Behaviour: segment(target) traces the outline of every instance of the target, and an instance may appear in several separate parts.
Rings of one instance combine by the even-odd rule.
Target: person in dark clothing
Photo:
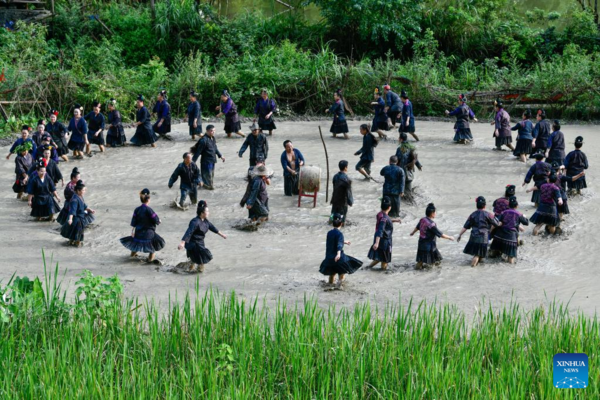
[[[62,237],[69,239],[69,244],[80,248],[84,239],[84,230],[88,225],[90,219],[86,216],[89,214],[95,214],[95,210],[89,208],[84,201],[84,195],[86,191],[86,188],[82,181],[78,181],[75,187],[75,193],[69,202],[69,210],[68,219],[66,223],[62,225],[61,232]]]
[[[545,225],[548,233],[553,234],[556,232],[556,228],[560,225],[560,220],[557,207],[563,204],[560,188],[556,185],[557,179],[557,175],[551,175],[548,182],[543,184],[539,190],[540,194],[540,202],[535,213],[531,217],[530,221],[536,225],[533,231],[533,235],[537,236],[542,226]]]
[[[281,164],[283,168],[284,184],[284,192],[285,196],[299,195],[299,190],[298,183],[300,168],[305,164],[305,160],[302,154],[299,150],[294,148],[293,144],[290,140],[286,140],[283,144],[285,150],[284,151],[281,156]]]
[[[257,100],[256,107],[255,105],[254,113],[258,119],[258,124],[261,130],[269,132],[269,136],[271,136],[276,127],[273,116],[274,113],[277,112],[277,106],[274,100],[270,99],[268,93],[267,88],[261,90],[261,98]]]
[[[134,211],[131,222],[132,231],[131,236],[121,238],[120,241],[122,245],[131,251],[130,257],[135,257],[140,252],[149,254],[147,261],[154,262],[156,252],[161,250],[165,245],[164,239],[156,233],[156,227],[161,223],[160,219],[154,211],[149,207],[150,203],[150,193],[149,189],[145,188],[140,193],[141,206],[137,207]]]
[[[140,94],[137,98],[136,105],[138,109],[136,113],[136,132],[130,141],[133,145],[140,146],[149,144],[153,147],[157,147],[155,143],[158,137],[152,129],[150,113],[144,104],[144,97]]]
[[[372,180],[371,173],[371,165],[374,160],[374,150],[378,143],[376,138],[370,131],[368,124],[362,124],[360,127],[360,132],[363,137],[362,147],[353,155],[361,157],[355,168],[361,174],[368,180]]]
[[[46,126],[46,130],[50,135],[53,141],[57,147],[57,151],[58,155],[63,161],[68,162],[68,154],[69,152],[67,140],[67,129],[58,119],[59,112],[53,109],[50,112],[49,118],[50,122]]]
[[[349,139],[348,134],[349,131],[345,116],[345,108],[343,100],[341,88],[334,93],[334,104],[329,108],[324,111],[333,115],[333,122],[330,131],[332,133],[333,137],[337,137],[338,134],[343,134],[345,139]]]
[[[562,204],[557,206],[557,211],[561,222],[565,214],[570,214],[568,203],[567,188],[567,184],[584,176],[586,172],[582,171],[579,175],[571,176],[566,175],[564,166],[559,165],[558,162],[553,162],[552,167],[552,174],[556,174],[557,178],[556,185],[559,187],[562,200]],[[528,192],[533,191],[537,191],[541,194],[540,189],[534,186],[526,191]]]
[[[198,95],[195,91],[191,91],[189,96],[190,102],[186,111],[186,118],[188,123],[189,129],[189,134],[192,140],[196,140],[196,135],[202,136],[201,109],[201,104],[197,101]]]
[[[196,209],[197,216],[191,220],[189,225],[178,247],[179,250],[186,249],[187,256],[191,261],[189,272],[196,270],[201,273],[205,271],[205,264],[209,263],[213,258],[212,253],[205,246],[205,238],[206,234],[209,230],[227,240],[227,236],[219,231],[208,219],[209,215],[208,205],[204,200],[200,200]]]
[[[197,204],[197,187],[200,182],[200,171],[197,165],[192,160],[192,154],[187,152],[183,154],[183,162],[179,164],[171,176],[168,185],[169,189],[171,189],[176,181],[180,178],[180,193],[181,193],[179,205],[183,208],[187,197],[189,195],[192,205]]]
[[[535,154],[536,163],[530,167],[525,177],[524,183],[521,186],[526,187],[531,181],[533,179],[535,187],[539,189],[543,183],[546,183],[549,176],[551,172],[551,165],[543,161],[544,157],[544,153],[539,152]],[[531,201],[537,206],[539,202],[540,192],[534,190]]]
[[[388,117],[385,111],[386,106],[384,101],[380,94],[378,86],[374,93],[374,100],[371,104],[373,108],[374,112],[374,117],[372,123],[371,130],[377,132],[380,139],[387,140],[387,136],[384,132],[389,131]]]
[[[490,258],[502,253],[507,256],[507,261],[511,264],[515,263],[517,255],[519,232],[523,230],[520,225],[529,225],[529,221],[521,212],[517,211],[518,203],[516,196],[511,196],[509,200],[509,208],[503,211],[498,218],[499,222],[503,225],[501,227],[494,229],[494,235],[490,248]]]
[[[77,183],[81,181],[81,176],[79,171],[76,166],[72,171],[70,177],[70,181],[65,186],[63,194],[65,199],[65,203],[63,208],[57,217],[56,221],[62,226],[67,222],[69,214],[69,207],[70,201],[75,194],[75,187]],[[93,223],[95,219],[93,214],[89,213],[86,213],[86,225]]]
[[[488,253],[489,232],[492,227],[498,227],[502,225],[492,213],[485,211],[486,205],[486,201],[483,196],[479,196],[476,200],[477,211],[473,212],[466,221],[456,241],[460,242],[462,235],[469,229],[471,229],[471,234],[468,242],[462,253],[468,254],[473,256],[471,263],[471,267],[476,267],[481,259],[486,258]]]
[[[49,221],[54,221],[54,214],[59,213],[60,209],[58,202],[60,202],[60,198],[52,181],[46,174],[46,169],[43,162],[37,162],[37,174],[34,176],[29,178],[29,182],[27,187],[28,197],[28,203],[32,210],[31,211],[30,215],[40,221],[45,217]]]
[[[413,236],[418,230],[419,236],[418,249],[416,259],[417,264],[415,269],[422,269],[424,265],[439,265],[443,258],[437,248],[436,243],[436,238],[440,237],[440,238],[454,241],[453,237],[443,234],[437,227],[436,223],[433,220],[437,217],[435,205],[433,203],[429,203],[426,208],[425,212],[426,216],[420,220],[410,235]]]
[[[86,155],[91,156],[91,144],[97,144],[101,152],[104,152],[105,141],[104,136],[105,123],[105,119],[104,115],[100,112],[101,108],[101,103],[94,100],[93,105],[93,111],[87,114],[84,118],[88,124],[88,142],[86,145]]]
[[[248,197],[245,202],[246,208],[248,209],[249,217],[252,221],[256,221],[263,222],[268,220],[269,209],[268,205],[269,199],[267,191],[267,185],[270,185],[270,177],[272,176],[272,172],[268,170],[265,166],[259,166],[254,168],[253,172],[252,187]]]
[[[45,130],[45,121],[43,120],[39,120],[37,124],[37,128],[35,132],[33,133],[31,137],[38,148],[42,145],[42,139],[45,135],[49,135],[48,134]]]
[[[171,132],[171,109],[170,105],[167,100],[167,95],[166,90],[161,90],[157,96],[157,101],[153,108],[153,113],[156,113],[157,117],[157,122],[153,126],[153,131],[161,137],[168,139],[170,138],[166,135]]]
[[[396,93],[392,91],[390,85],[386,84],[384,87],[384,94],[385,108],[384,110],[387,115],[388,119],[388,127],[396,128],[396,122],[400,113],[402,109],[402,102],[400,98]]]
[[[246,207],[246,202],[249,197],[252,191],[253,183],[254,174],[253,176],[254,169],[261,166],[265,166],[265,162],[262,157],[258,157],[255,166],[248,168],[247,175],[245,179],[247,183],[245,192],[240,202],[240,207]]]
[[[15,153],[15,149],[20,146],[26,143],[31,143],[31,146],[29,148],[29,152],[33,157],[36,153],[37,149],[37,146],[33,140],[29,136],[31,129],[28,125],[23,125],[21,129],[21,137],[15,141],[12,145],[6,158],[8,161],[13,153]]]
[[[332,197],[330,203],[332,206],[331,215],[337,214],[341,215],[342,223],[342,227],[345,223],[348,210],[348,207],[352,207],[353,203],[352,187],[352,182],[350,178],[347,174],[348,168],[348,161],[342,160],[338,164],[340,173],[339,171],[332,179],[333,188]]]
[[[108,147],[116,147],[125,145],[126,141],[126,137],[122,123],[122,117],[120,113],[116,108],[117,107],[117,103],[115,99],[111,99],[109,102],[107,107],[109,111],[108,115],[108,119],[109,127],[107,133],[106,141]]]
[[[532,135],[534,127],[532,122],[530,120],[531,116],[531,112],[528,108],[523,114],[523,120],[518,123],[510,129],[513,131],[518,131],[516,147],[513,153],[514,156],[519,158],[519,161],[526,162],[528,154],[531,154],[533,137]]]
[[[14,149],[14,153],[18,155],[15,160],[15,170],[16,178],[13,186],[13,190],[17,195],[17,199],[21,199],[27,187],[29,180],[29,171],[33,165],[33,158],[29,151],[33,144],[32,142],[26,142],[18,146]]]
[[[534,128],[532,135],[533,138],[532,143],[532,154],[530,158],[535,158],[535,153],[540,152],[545,155],[549,136],[550,137],[552,130],[552,124],[546,118],[546,112],[542,109],[538,109],[536,118],[537,122]]]
[[[49,149],[50,153],[50,157],[55,163],[59,163],[59,157],[57,147],[53,141],[50,135],[46,133],[42,138],[41,145],[37,147],[37,150],[34,156],[34,159],[38,159],[44,157],[44,152]]]
[[[458,106],[455,110],[451,111],[446,110],[445,113],[448,116],[456,116],[456,122],[454,126],[455,133],[453,141],[461,144],[467,144],[473,141],[473,137],[470,128],[470,120],[478,121],[474,113],[467,105],[467,99],[465,95],[461,94],[458,99]]]
[[[404,170],[398,166],[398,158],[395,156],[391,156],[389,160],[389,165],[385,167],[380,171],[380,175],[384,176],[383,197],[388,197],[391,202],[391,209],[389,213],[389,216],[394,218],[399,217],[400,205],[400,198],[404,197],[405,177]]]
[[[412,103],[410,101],[406,92],[403,89],[401,93],[401,97],[403,104],[401,115],[401,124],[399,129],[399,133],[403,133],[402,132],[411,134],[416,141],[419,141],[419,139],[415,132],[415,125],[413,109]]]
[[[493,203],[493,211],[494,215],[498,218],[505,210],[509,209],[509,199],[515,195],[516,188],[515,185],[507,185],[505,189],[505,193],[503,197],[496,199]]]
[[[239,157],[242,158],[245,151],[250,147],[249,167],[255,166],[257,157],[261,157],[265,160],[267,159],[269,147],[267,137],[260,130],[259,126],[255,123],[250,126],[251,134],[245,140],[238,153]]]
[[[227,90],[223,90],[221,97],[221,101],[220,105],[216,107],[216,110],[219,111],[217,117],[225,116],[225,124],[224,129],[226,133],[227,137],[231,137],[232,132],[242,137],[245,137],[241,129],[241,124],[238,113],[236,105],[231,98]]]
[[[401,223],[401,219],[391,219],[388,214],[391,209],[391,202],[388,197],[384,197],[381,202],[381,210],[377,215],[376,231],[374,235],[374,242],[368,253],[368,258],[372,260],[372,261],[368,268],[371,268],[381,262],[381,269],[386,270],[392,258],[393,237],[393,222]]]
[[[89,146],[88,133],[88,126],[85,120],[82,116],[83,107],[78,104],[76,104],[73,111],[74,117],[69,121],[68,130],[70,133],[70,138],[68,144],[68,148],[73,151],[73,155],[74,159],[83,159],[83,151],[85,147]]]
[[[495,127],[494,133],[495,141],[495,149],[499,151],[502,147],[504,145],[514,152],[515,148],[512,144],[512,136],[510,124],[510,117],[508,113],[504,108],[502,100],[495,100],[495,107],[496,113],[494,121],[492,123]]]
[[[567,175],[573,177],[580,174],[590,167],[589,166],[587,156],[581,150],[583,143],[583,136],[578,136],[575,140],[575,150],[570,152],[565,158],[564,163]],[[581,190],[587,187],[585,175],[584,173],[580,178],[568,182],[568,188],[571,193],[581,194]]]
[[[345,241],[343,233],[338,229],[343,225],[343,220],[341,214],[333,214],[332,219],[333,229],[329,231],[327,235],[325,259],[321,263],[319,271],[321,274],[329,276],[328,284],[333,286],[336,273],[338,276],[338,287],[342,287],[346,274],[352,274],[362,267],[362,261],[350,256],[346,255],[343,250],[344,245],[350,245],[350,241]]]
[[[208,190],[214,190],[214,169],[217,162],[217,156],[225,163],[225,159],[218,149],[214,135],[215,130],[213,125],[208,125],[206,128],[206,135],[200,138],[194,147],[191,148],[191,152],[194,154],[193,159],[194,164],[200,157],[200,168],[202,181],[200,182],[200,186]]]
[[[412,184],[414,177],[415,165],[421,172],[423,167],[418,159],[418,155],[415,146],[411,143],[408,142],[407,135],[405,132],[400,133],[399,145],[396,151],[396,156],[398,159],[398,166],[402,168],[405,174],[405,188],[404,192],[410,196],[412,196]]]
[[[565,145],[564,134],[560,131],[561,127],[559,120],[554,120],[552,127],[553,133],[549,136],[548,140],[547,145],[545,156],[548,163],[552,163],[554,161],[558,162],[559,165],[563,165],[565,157]]]
[[[63,184],[61,185],[64,186],[63,176],[59,168],[57,163],[50,158],[51,152],[51,148],[45,147],[43,154],[43,158],[46,168],[47,175],[51,178],[55,185],[57,185],[59,181]]]

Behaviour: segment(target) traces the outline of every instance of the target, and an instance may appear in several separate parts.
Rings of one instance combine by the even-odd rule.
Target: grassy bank
[[[570,314],[566,307],[554,303],[525,312],[515,304],[500,310],[484,309],[471,321],[451,305],[414,303],[377,310],[364,303],[350,310],[322,309],[311,298],[298,305],[280,305],[270,310],[260,300],[244,301],[232,294],[193,293],[170,305],[167,313],[161,313],[150,303],[123,300],[118,277],[106,279],[85,273],[77,283],[75,301],[67,301],[59,281],[57,268],[43,280],[17,279],[2,287],[0,355],[2,361],[0,391],[1,398],[83,398],[87,399],[226,398],[236,399],[279,398],[318,399],[400,398],[404,399],[443,398],[453,399],[596,398],[600,395],[597,364],[600,327],[596,318]],[[559,352],[585,352],[590,358],[590,386],[584,390],[560,390],[552,387],[552,356]]]

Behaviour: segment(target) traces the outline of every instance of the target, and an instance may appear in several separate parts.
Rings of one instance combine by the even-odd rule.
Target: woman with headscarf
[[[227,135],[227,137],[231,137],[232,132],[242,137],[246,137],[241,130],[241,121],[240,123],[237,107],[231,98],[227,90],[223,90],[222,94],[220,99],[221,101],[220,105],[215,108],[218,112],[217,117],[225,116],[225,124],[224,129]]]
[[[32,146],[32,142],[25,142],[25,143],[16,147],[14,151],[17,156],[15,160],[15,169],[16,179],[12,189],[17,195],[17,199],[21,199],[29,181],[29,176],[28,171],[33,167],[33,158],[29,151]]]
[[[28,203],[32,210],[30,215],[40,221],[45,217],[49,221],[54,221],[54,214],[59,213],[60,211],[60,207],[58,203],[60,200],[54,184],[46,172],[45,164],[42,162],[37,163],[37,174],[31,177],[27,187],[28,197]]]
[[[494,236],[490,248],[490,257],[498,254],[502,254],[506,255],[508,263],[514,264],[517,256],[518,242],[519,232],[522,230],[521,225],[529,225],[529,221],[521,212],[517,211],[518,203],[516,196],[511,196],[509,200],[509,208],[503,211],[497,219],[502,223],[501,227],[494,229]]]
[[[258,99],[255,107],[254,112],[258,120],[258,124],[261,130],[270,132],[269,133],[270,136],[276,128],[274,121],[273,115],[277,110],[277,106],[274,100],[270,99],[268,94],[268,90],[266,88],[261,90],[261,98]]]
[[[153,147],[157,147],[155,143],[158,138],[152,128],[149,111],[144,104],[144,98],[142,95],[138,95],[136,103],[137,110],[136,115],[136,126],[137,126],[135,134],[130,141],[133,145],[140,146],[149,144]]]
[[[78,104],[76,104],[73,111],[74,117],[69,121],[68,130],[70,133],[70,139],[68,143],[68,148],[73,151],[73,157],[76,159],[83,159],[83,151],[85,147],[89,145],[88,136],[88,126],[85,120],[82,116],[83,107]]]
[[[189,226],[183,237],[178,247],[179,250],[186,249],[187,256],[192,262],[189,271],[191,272],[196,269],[200,272],[204,272],[205,264],[209,263],[213,258],[212,253],[205,246],[205,238],[206,234],[209,230],[225,239],[228,237],[219,231],[208,219],[209,215],[209,210],[206,201],[200,200],[197,207],[197,216],[190,221]]]
[[[126,138],[123,125],[122,124],[122,117],[120,113],[117,109],[117,102],[115,99],[111,99],[108,103],[107,107],[109,111],[108,115],[108,119],[109,127],[107,133],[107,139],[106,137],[107,146],[112,147],[124,146],[126,142]]]
[[[451,111],[446,110],[445,113],[448,116],[456,116],[456,122],[454,126],[455,133],[454,142],[462,144],[466,144],[473,141],[473,137],[470,128],[470,120],[478,121],[474,113],[467,105],[467,100],[466,95],[462,94],[458,96],[458,106],[455,110]]]
[[[443,234],[437,227],[436,223],[433,220],[437,217],[436,208],[433,203],[429,203],[426,208],[425,212],[426,216],[421,219],[410,235],[413,236],[418,230],[419,236],[418,249],[416,259],[417,262],[416,269],[422,269],[424,265],[438,265],[443,259],[436,245],[436,238],[438,237],[449,240],[454,241],[453,237]]]
[[[523,114],[523,120],[518,123],[510,129],[513,131],[518,131],[517,142],[513,155],[521,160],[519,161],[526,162],[528,156],[531,152],[533,147],[532,146],[533,137],[532,135],[534,127],[532,122],[530,120],[531,112],[528,108]]]
[[[378,87],[376,87],[374,93],[374,101],[371,102],[371,106],[373,107],[374,115],[371,127],[371,131],[375,131],[378,135],[380,139],[387,140],[387,136],[384,132],[389,131],[388,116],[384,110],[386,108],[384,100],[381,96],[381,94]]]
[[[86,187],[80,179],[74,187],[75,192],[69,203],[69,209],[67,222],[62,225],[61,232],[62,237],[69,239],[69,244],[80,248],[84,239],[84,230],[89,224],[89,218],[86,216],[90,214],[95,214],[95,211],[87,206],[84,201],[84,195],[86,192]]]
[[[514,151],[515,149],[512,144],[512,137],[510,123],[510,116],[506,111],[503,106],[503,102],[499,99],[494,102],[496,113],[494,121],[491,124],[495,126],[494,134],[493,135],[495,138],[495,150],[501,150],[503,145]]]
[[[130,257],[135,257],[140,252],[149,254],[147,261],[152,263],[155,259],[155,253],[165,247],[165,240],[155,232],[156,228],[160,223],[160,219],[154,211],[149,207],[150,203],[150,193],[149,189],[145,188],[139,194],[142,205],[135,209],[133,215],[131,222],[132,231],[131,236],[121,238],[120,241],[122,245],[131,251]]]
[[[53,141],[57,147],[57,152],[59,157],[66,162],[68,162],[68,156],[69,150],[67,146],[68,145],[67,138],[67,128],[58,119],[59,112],[54,109],[50,111],[48,124],[46,126],[46,131],[50,134]]]
[[[334,104],[328,109],[324,111],[333,115],[333,122],[330,131],[332,133],[333,137],[337,137],[337,134],[343,134],[345,139],[349,139],[348,134],[349,131],[345,116],[345,108],[341,89],[338,89],[334,94]]]
[[[95,100],[92,104],[93,108],[92,112],[88,113],[84,118],[88,123],[88,142],[86,145],[86,155],[91,156],[91,144],[95,144],[99,146],[100,152],[104,152],[105,141],[104,136],[105,122],[105,118],[101,112],[101,103]]]
[[[202,123],[201,119],[202,115],[201,110],[201,104],[197,99],[198,95],[195,91],[191,91],[189,96],[190,102],[187,108],[186,113],[186,118],[188,123],[189,129],[189,134],[193,140],[197,139],[195,135],[202,136]]]
[[[153,125],[153,129],[155,133],[159,135],[159,137],[166,137],[167,134],[171,132],[171,109],[170,105],[167,101],[167,95],[166,90],[161,90],[157,96],[157,101],[153,109],[153,113],[156,113],[157,117],[157,122]]]
[[[373,244],[368,253],[368,258],[372,261],[368,268],[371,268],[381,262],[381,269],[386,270],[392,258],[393,236],[393,222],[401,223],[401,219],[391,219],[388,215],[391,209],[391,202],[388,197],[384,197],[381,202],[381,211],[377,214],[376,231],[375,231]]]
[[[465,223],[456,241],[460,242],[462,235],[469,229],[471,229],[471,234],[468,242],[462,253],[468,254],[473,256],[471,263],[471,267],[476,267],[481,259],[486,258],[488,253],[489,233],[491,228],[501,226],[501,224],[493,214],[485,210],[486,206],[486,200],[482,195],[476,198],[476,204],[477,210],[471,214]]]
[[[321,274],[329,276],[328,284],[333,286],[336,273],[338,276],[338,287],[342,286],[345,280],[345,275],[354,273],[363,265],[362,261],[350,256],[346,255],[343,250],[344,245],[350,245],[350,242],[344,240],[344,236],[340,229],[343,223],[343,217],[339,214],[332,214],[332,220],[333,228],[328,232],[326,242],[326,251],[325,258],[321,263],[319,271]]]

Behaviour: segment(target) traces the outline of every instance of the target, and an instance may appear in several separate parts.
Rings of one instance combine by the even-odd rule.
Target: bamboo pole
[[[322,133],[321,127],[319,124],[319,131],[321,140],[324,148],[326,160],[327,175],[326,186],[326,203],[330,202],[329,201],[328,199],[329,179],[330,175],[329,166],[329,162],[327,150],[325,142]]]

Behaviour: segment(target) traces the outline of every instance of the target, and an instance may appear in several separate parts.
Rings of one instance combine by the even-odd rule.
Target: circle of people
[[[510,264],[516,261],[520,233],[530,221],[535,225],[532,235],[537,235],[543,226],[549,234],[560,233],[560,223],[568,213],[568,195],[580,194],[586,186],[585,171],[589,167],[586,155],[581,151],[583,139],[580,135],[574,140],[575,149],[565,156],[565,140],[558,120],[548,121],[544,109],[537,109],[535,125],[530,109],[523,112],[521,121],[511,127],[510,117],[501,100],[496,100],[494,124],[495,151],[507,146],[519,160],[536,159],[525,175],[523,186],[534,183],[526,192],[533,192],[531,200],[538,208],[529,220],[519,210],[514,185],[507,186],[504,195],[493,202],[493,212],[487,211],[487,200],[481,196],[476,199],[476,210],[469,216],[456,240],[458,243],[467,229],[472,231],[463,252],[472,256],[471,266],[475,267],[482,258],[503,256]],[[64,190],[65,203],[61,210],[56,185],[64,180],[57,163],[69,161],[69,151],[76,160],[92,155],[90,147],[94,143],[102,153],[106,147],[125,146],[126,138],[116,99],[108,102],[108,125],[101,111],[101,102],[93,102],[93,110],[84,116],[81,105],[73,105],[73,116],[66,127],[59,119],[57,110],[49,111],[48,120],[40,120],[34,134],[29,126],[22,126],[21,136],[11,147],[7,159],[16,154],[14,191],[19,199],[27,200],[33,217],[39,220],[56,221],[62,226],[60,234],[74,246],[82,246],[85,228],[93,222],[95,211],[87,206],[84,199],[86,188],[78,168],[73,169]],[[360,157],[355,169],[368,180],[378,181],[370,175],[375,150],[380,140],[387,140],[387,133],[398,125],[399,147],[379,174],[384,177],[381,210],[376,217],[376,231],[368,256],[370,269],[380,263],[384,271],[392,260],[393,224],[399,221],[401,198],[411,197],[415,168],[422,170],[414,143],[408,142],[408,133],[418,142],[412,104],[404,89],[399,96],[386,84],[382,92],[376,87],[372,103],[374,115],[372,124],[361,124],[362,146],[354,155]],[[209,231],[226,238],[209,220],[209,208],[207,202],[198,199],[198,188],[214,191],[214,170],[218,159],[226,161],[218,149],[213,124],[202,130],[202,109],[196,92],[191,91],[186,116],[191,140],[199,138],[174,171],[168,182],[169,189],[179,180],[180,186],[179,207],[184,208],[188,196],[198,215],[190,223],[177,248],[185,249],[190,262],[190,271],[202,272],[213,257],[205,245],[205,235]],[[274,115],[279,110],[264,88],[254,110],[256,115],[247,137],[243,134],[236,106],[227,90],[222,91],[216,116],[225,118],[224,130],[228,138],[235,134],[246,138],[238,153],[240,159],[249,148],[249,165],[246,190],[239,205],[248,209],[249,220],[258,225],[268,220],[269,210],[267,189],[273,174],[265,165],[269,149],[266,131],[271,136],[276,128]],[[320,266],[320,273],[329,276],[329,284],[343,285],[346,274],[351,274],[363,266],[361,261],[344,253],[344,245],[350,244],[339,229],[344,226],[349,207],[353,206],[352,181],[348,175],[348,161],[340,160],[338,173],[333,177],[330,223],[334,226],[327,234],[325,259]],[[151,207],[151,190],[144,189],[139,193],[141,205],[135,209],[131,222],[132,234],[120,240],[134,258],[139,253],[149,253],[147,261],[154,262],[156,253],[165,247],[165,242],[155,231],[161,220]],[[158,94],[153,110],[157,121],[153,124],[143,96],[137,97],[136,130],[130,141],[134,146],[155,145],[159,138],[170,140],[171,114],[165,90]],[[442,257],[436,245],[436,238],[455,240],[439,231],[435,222],[437,208],[431,202],[410,235],[419,234],[416,269],[440,264]],[[305,163],[304,155],[287,139],[281,157],[285,196],[298,195],[301,170]],[[477,121],[474,112],[468,107],[466,95],[460,94],[455,110],[447,110],[445,115],[456,117],[453,142],[467,144],[473,141],[469,121]],[[330,130],[333,137],[349,138],[342,91],[336,90],[332,106],[325,111],[334,117]],[[517,131],[516,146],[512,144],[512,131]]]

